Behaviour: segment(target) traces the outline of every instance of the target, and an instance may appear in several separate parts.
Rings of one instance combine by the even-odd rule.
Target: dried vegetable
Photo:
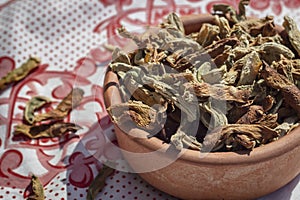
[[[228,5],[219,4],[214,6],[214,24],[204,23],[198,32],[186,34],[183,23],[175,13],[171,13],[164,22],[157,27],[140,35],[131,33],[124,27],[119,28],[120,35],[133,40],[137,46],[136,50],[129,52],[124,52],[118,48],[114,48],[113,58],[108,67],[120,77],[120,90],[124,104],[109,106],[108,111],[113,121],[120,126],[131,120],[138,127],[148,131],[150,136],[154,135],[166,142],[173,144],[178,150],[189,148],[201,151],[230,151],[249,150],[279,139],[290,132],[298,124],[300,113],[300,53],[299,49],[300,39],[300,33],[293,19],[286,16],[283,25],[284,31],[288,34],[281,34],[280,30],[274,23],[273,16],[267,16],[259,19],[246,17],[246,10],[249,0],[240,0],[238,11]],[[153,135],[153,127],[162,128]],[[193,131],[193,127],[198,127]]]
[[[31,176],[31,180],[30,184],[32,192],[31,193],[27,199],[28,200],[43,200],[45,199],[44,194],[44,189],[42,184],[37,176],[33,175]]]
[[[77,124],[63,121],[63,120],[70,112],[74,108],[78,106],[83,98],[84,91],[79,88],[74,88],[57,106],[56,108],[44,113],[36,114],[35,111],[41,108],[51,101],[49,98],[42,96],[36,96],[29,100],[26,105],[24,112],[25,123],[19,124],[14,127],[14,135],[24,135],[30,138],[35,139],[39,138],[48,137],[52,138],[55,137],[59,137],[68,132],[75,133],[82,128]]]
[[[3,77],[0,80],[0,91],[4,89],[10,84],[16,82],[17,82],[23,79],[33,70],[38,67],[41,61],[39,58],[31,56],[24,64],[23,64],[19,67],[9,72]]]
[[[90,185],[87,192],[86,200],[92,200],[96,199],[97,194],[104,188],[105,184],[106,178],[113,174],[115,170],[112,168],[106,165],[103,165],[103,166],[99,172]],[[113,163],[109,163],[113,165],[115,164]]]

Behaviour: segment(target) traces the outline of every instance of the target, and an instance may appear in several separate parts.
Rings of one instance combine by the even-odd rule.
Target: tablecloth
[[[239,0],[144,0],[50,0],[0,0],[0,78],[9,71],[20,66],[31,55],[36,55],[42,59],[41,66],[22,81],[9,87],[0,96],[0,199],[24,199],[26,195],[25,189],[30,182],[30,178],[33,173],[40,178],[45,190],[45,196],[47,200],[85,199],[88,186],[101,168],[103,159],[121,160],[120,152],[116,144],[112,124],[106,113],[102,93],[105,68],[112,54],[104,48],[103,44],[122,45],[123,40],[116,36],[116,29],[122,25],[126,26],[128,30],[137,30],[147,25],[157,25],[169,12],[174,11],[180,15],[196,13],[210,13],[214,3],[227,3],[237,8]],[[78,122],[84,128],[75,134],[67,134],[60,138],[29,140],[14,137],[12,133],[14,126],[22,121],[25,104],[32,96],[39,95],[48,96],[55,102],[59,102],[74,86],[83,88],[85,92],[82,104],[70,113],[68,120]],[[166,200],[175,198],[154,188],[141,179],[136,173],[117,171],[109,177],[103,190],[98,194],[97,199],[161,199]],[[248,6],[247,15],[262,17],[268,14],[275,16],[275,23],[282,24],[284,14],[293,17],[300,26],[300,0],[252,0]],[[278,199],[300,199],[300,185],[299,176],[290,183],[276,192],[261,198],[261,200]]]

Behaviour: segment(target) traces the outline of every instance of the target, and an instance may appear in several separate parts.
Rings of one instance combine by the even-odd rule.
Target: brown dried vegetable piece
[[[19,124],[14,127],[14,135],[24,135],[32,139],[43,138],[48,138],[59,137],[68,132],[70,132],[74,133],[82,128],[80,126],[73,123],[63,122],[56,122],[51,124],[31,125]]]
[[[27,123],[32,124],[34,123],[34,111],[40,108],[51,101],[50,100],[48,97],[40,96],[36,96],[32,98],[26,103],[24,114],[24,117]]]
[[[297,52],[299,57],[300,55],[300,31],[298,30],[296,22],[291,18],[287,16],[285,16],[284,19],[283,26],[287,32],[288,34],[288,38],[291,43],[291,44]]]
[[[19,67],[11,71],[5,76],[0,79],[0,91],[4,89],[10,84],[21,80],[25,78],[31,71],[39,66],[40,62],[41,62],[39,58],[35,57],[30,57],[26,62]]]
[[[34,122],[39,122],[47,120],[60,120],[67,116],[71,110],[79,105],[83,97],[84,92],[82,89],[78,88],[74,88],[59,104],[56,108],[46,113],[39,114],[34,117]]]
[[[291,82],[284,76],[280,74],[275,70],[270,67],[271,66],[266,65],[264,69],[261,73],[261,75],[264,79],[266,81],[267,85],[275,89],[279,89],[282,93],[285,101],[290,106],[296,110],[298,114],[299,117],[300,115],[300,91],[296,85]]]
[[[107,178],[108,177],[113,174],[115,170],[112,168],[106,165],[103,165],[102,169],[100,171],[94,179],[90,185],[88,189],[87,194],[86,200],[94,200],[99,192],[103,189],[105,185],[105,181]]]
[[[123,122],[129,119],[133,120],[139,127],[147,129],[151,129],[152,127],[153,126],[149,126],[157,121],[156,120],[157,111],[149,106],[138,101],[130,101],[128,102],[112,106],[108,108],[107,109],[107,110],[111,117],[113,122],[121,126]]]
[[[32,192],[27,199],[28,200],[44,200],[44,189],[42,184],[37,176],[33,175],[32,175],[30,184],[32,191]]]
[[[220,84],[211,85],[207,83],[186,83],[186,86],[187,90],[191,90],[196,93],[194,94],[197,96],[201,98],[206,98],[211,97],[215,99],[230,101],[232,101],[242,103],[246,103],[250,94],[250,91],[246,90],[240,90],[233,86],[222,85]]]
[[[260,145],[265,144],[278,139],[279,135],[276,131],[265,126],[257,124],[229,124],[218,128],[210,133],[206,134],[203,145],[204,145],[203,150],[207,149],[207,150],[211,149],[214,151],[224,147],[229,150],[233,151],[245,149],[251,150],[255,147]]]

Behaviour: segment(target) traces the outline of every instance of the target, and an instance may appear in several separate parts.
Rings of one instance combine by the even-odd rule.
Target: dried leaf
[[[167,17],[167,23],[171,25],[173,26],[171,27],[173,27],[179,31],[183,34],[185,33],[184,27],[182,22],[180,18],[178,17],[176,13],[170,13]]]
[[[82,89],[78,88],[74,88],[58,105],[55,109],[49,111],[49,112],[36,115],[34,118],[34,122],[39,122],[47,120],[58,120],[62,119],[68,115],[71,110],[79,105],[83,97],[84,92]]]
[[[297,52],[299,57],[300,55],[300,31],[299,31],[296,23],[291,17],[285,16],[284,19],[283,26],[288,34],[288,38],[291,44]]]
[[[240,150],[245,149],[251,150],[258,145],[265,144],[277,139],[279,135],[276,131],[265,126],[254,124],[229,124],[227,125],[216,129],[210,133],[205,137],[203,145],[204,145],[203,150],[213,148],[213,152],[217,150],[225,145],[226,149],[232,151]]]
[[[34,111],[40,108],[51,101],[50,100],[48,97],[40,96],[36,96],[32,98],[26,103],[24,114],[24,117],[27,123],[32,124],[34,123]]]
[[[32,190],[32,192],[27,199],[28,200],[44,200],[44,189],[42,184],[37,176],[33,175],[32,175],[31,179],[31,183],[30,183]]]
[[[147,129],[151,129],[153,124],[157,122],[157,111],[149,106],[139,101],[130,101],[128,102],[112,106],[108,108],[107,109],[107,110],[111,117],[113,122],[119,125],[123,125],[120,122],[124,120],[124,118],[130,119],[138,125],[139,127]]]
[[[188,148],[196,150],[200,150],[202,146],[203,145],[199,142],[197,140],[194,136],[187,135],[185,132],[179,130],[178,129],[176,133],[172,135],[170,140],[171,142],[175,147],[177,149],[180,151],[181,150],[185,147],[186,148]]]
[[[215,99],[228,101],[232,101],[242,103],[246,103],[250,94],[250,91],[246,90],[240,90],[233,86],[222,85],[220,84],[212,85],[205,83],[186,83],[186,86],[187,90],[192,90],[195,94],[197,96],[200,98],[206,98],[211,97]]]
[[[73,123],[63,122],[56,122],[51,124],[31,125],[19,124],[14,127],[14,135],[24,135],[32,139],[43,138],[48,138],[59,137],[68,132],[70,132],[74,133],[82,128],[80,126]]]
[[[269,64],[272,64],[273,61],[278,61],[281,59],[281,55],[289,59],[291,59],[295,57],[294,53],[287,47],[281,44],[280,44],[273,42],[268,42],[261,45],[260,45],[258,50],[260,54],[261,58]]]
[[[241,28],[252,36],[257,37],[255,36],[261,35],[265,37],[266,36],[273,36],[277,34],[273,20],[275,18],[271,16],[267,16],[264,18],[254,19],[250,19],[242,21],[234,25],[233,29],[237,28],[235,27],[237,26],[241,27]]]
[[[19,67],[11,71],[6,75],[0,79],[0,91],[4,89],[10,84],[21,80],[25,78],[31,71],[39,66],[40,62],[41,62],[39,58],[35,57],[30,57],[26,62]]]
[[[288,104],[297,111],[298,115],[300,115],[300,91],[297,86],[292,83],[284,76],[278,73],[278,72],[267,65],[266,65],[264,70],[263,70],[261,74],[264,79],[269,86],[275,89],[279,89],[282,93],[285,101]]]
[[[218,40],[218,36],[220,32],[220,28],[217,26],[206,23],[202,25],[197,38],[197,42],[203,47],[205,47],[211,44],[212,44],[213,41]]]
[[[92,200],[96,199],[97,194],[104,188],[106,179],[111,175],[114,173],[115,169],[112,168],[106,165],[103,165],[102,169],[100,171],[94,179],[90,185],[87,192],[87,196],[86,199],[88,200]]]
[[[252,85],[257,76],[262,65],[262,62],[259,57],[258,53],[256,53],[255,51],[245,56],[238,61],[236,62],[241,62],[243,66],[242,67],[239,82],[238,80],[237,86],[244,85]]]

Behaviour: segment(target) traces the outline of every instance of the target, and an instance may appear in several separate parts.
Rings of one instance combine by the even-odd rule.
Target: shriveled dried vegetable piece
[[[212,148],[214,152],[215,151],[221,148],[225,145],[225,148],[232,151],[246,149],[251,150],[258,145],[266,144],[274,140],[278,139],[279,135],[276,131],[265,126],[258,125],[254,124],[231,124],[218,128],[205,136],[203,146],[204,144],[203,150]]]
[[[178,130],[175,134],[171,136],[171,142],[175,147],[176,149],[181,150],[185,147],[186,148],[188,148],[196,150],[201,150],[202,145],[201,143],[197,141],[196,137],[189,135],[188,135],[184,132],[180,130]]]
[[[241,70],[241,74],[238,82],[237,85],[249,85],[253,84],[254,80],[255,80],[262,65],[262,61],[260,59],[258,54],[255,51],[251,53],[242,58],[241,59],[243,65]],[[239,62],[238,60],[237,62]]]
[[[42,96],[36,96],[32,98],[26,103],[24,114],[24,117],[27,123],[32,124],[33,124],[34,120],[34,112],[35,110],[40,108],[51,101],[50,100],[48,97]]]
[[[44,200],[44,189],[42,184],[37,176],[33,175],[32,174],[31,180],[30,187],[31,185],[32,192],[27,199],[28,200]]]
[[[0,79],[0,91],[4,89],[10,84],[21,80],[25,78],[31,71],[39,66],[40,62],[41,62],[39,58],[35,57],[30,57],[26,62],[19,67],[11,71],[6,75]]]
[[[206,23],[202,25],[197,38],[197,42],[202,46],[205,47],[212,43],[214,41],[218,39],[218,36],[220,32],[220,30],[218,26]]]
[[[113,174],[115,170],[112,168],[106,165],[103,165],[102,169],[100,171],[94,179],[90,185],[88,189],[87,194],[86,200],[94,200],[99,192],[104,188],[105,184],[106,178]]]
[[[236,11],[232,6],[224,4],[217,4],[213,5],[213,9],[216,14],[220,14],[226,16],[227,19],[231,22],[236,23],[242,20],[244,20],[246,19],[246,15],[245,6],[249,4],[250,1],[248,0],[241,0],[239,3],[239,12]]]
[[[59,104],[55,109],[48,111],[50,112],[40,114],[35,116],[34,118],[34,122],[40,122],[46,120],[58,120],[62,119],[67,116],[72,109],[78,106],[83,98],[84,92],[82,89],[78,88],[74,88]]]
[[[298,115],[300,115],[300,91],[296,85],[295,85],[291,82],[284,76],[278,73],[278,72],[267,65],[266,65],[264,70],[260,73],[265,80],[268,85],[273,88],[278,89],[282,92],[284,100],[293,108],[297,111]]]
[[[106,109],[112,118],[113,122],[119,125],[121,125],[120,121],[124,120],[124,118],[126,118],[130,117],[139,127],[152,130],[150,129],[154,128],[150,125],[152,125],[156,122],[157,124],[157,111],[149,106],[138,101],[130,101],[130,102],[114,105]]]
[[[266,16],[265,18],[257,19],[251,19],[243,21],[240,22],[234,25],[235,26],[233,29],[237,28],[235,27],[238,26],[242,28],[242,29],[248,33],[253,36],[256,36],[260,34],[263,36],[272,36],[276,35],[277,31],[276,33],[275,26],[273,20],[274,17],[270,16]]]
[[[185,32],[184,27],[182,22],[180,18],[178,17],[176,13],[170,13],[167,17],[167,23],[173,26],[172,28],[174,28],[181,32],[183,35]],[[169,26],[168,28],[170,28]]]
[[[215,99],[230,101],[238,102],[242,103],[246,103],[250,94],[250,91],[246,90],[240,90],[233,86],[230,86],[218,84],[212,85],[205,83],[186,83],[186,88],[195,92],[195,95],[201,98],[206,98],[211,97]]]
[[[32,139],[43,138],[48,138],[59,137],[68,132],[70,132],[74,133],[81,129],[81,127],[80,126],[73,123],[63,122],[56,122],[51,124],[31,125],[19,124],[14,127],[14,135],[24,135]]]
[[[235,123],[240,124],[258,124],[266,126],[271,128],[275,128],[278,125],[277,120],[277,114],[266,114],[265,111],[262,106],[257,105],[254,105],[250,106],[248,111]]]
[[[272,64],[273,61],[278,61],[281,59],[281,55],[289,59],[291,59],[295,57],[294,53],[287,47],[281,44],[280,44],[273,42],[268,42],[263,44],[258,47],[259,48],[258,50],[261,56],[268,64]]]
[[[298,30],[296,22],[290,17],[286,16],[284,18],[283,26],[287,32],[288,33],[288,37],[291,44],[297,52],[299,57],[300,55],[300,31]]]

